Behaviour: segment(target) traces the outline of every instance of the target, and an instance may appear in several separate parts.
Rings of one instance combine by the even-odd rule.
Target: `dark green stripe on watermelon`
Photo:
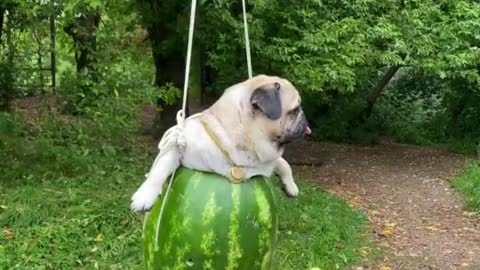
[[[144,252],[145,262],[148,270],[179,270],[183,269],[222,270],[267,270],[271,269],[273,252],[276,245],[278,219],[275,201],[270,180],[264,177],[254,177],[243,183],[237,184],[230,183],[225,177],[215,174],[202,172],[179,167],[168,196],[162,196],[145,218],[144,229]],[[161,206],[165,203],[163,214],[160,218]]]

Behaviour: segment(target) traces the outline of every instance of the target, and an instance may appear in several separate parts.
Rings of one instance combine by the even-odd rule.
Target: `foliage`
[[[250,33],[255,73],[267,73],[288,77],[302,93],[308,118],[316,129],[316,139],[373,143],[386,136],[405,142],[432,143],[475,144],[479,137],[477,123],[479,113],[474,105],[478,99],[480,54],[479,25],[480,4],[475,1],[386,1],[381,2],[358,0],[320,2],[315,0],[296,1],[280,0],[269,1],[257,0],[248,4]],[[141,95],[151,101],[155,98],[168,99],[167,104],[174,103],[179,90],[169,91],[170,86],[178,86],[177,76],[165,75],[161,83],[172,81],[176,84],[159,89],[152,89],[153,77],[160,74],[177,73],[184,53],[189,9],[188,1],[163,1],[151,0],[121,1],[93,0],[35,1],[19,1],[17,9],[24,19],[18,28],[29,30],[14,32],[18,42],[15,46],[21,58],[15,77],[17,85],[35,85],[49,80],[45,72],[29,71],[40,66],[39,57],[47,66],[49,50],[48,15],[57,15],[57,52],[59,80],[59,94],[67,98],[69,112],[94,114],[110,97],[123,96],[138,100]],[[199,3],[194,47],[206,55],[213,83],[210,87],[218,94],[228,86],[246,78],[241,2],[229,0],[206,0]],[[86,78],[76,78],[73,55],[75,48],[70,38],[61,30],[82,14],[93,10],[101,14],[101,22],[96,37],[97,42],[95,68],[99,74],[99,82]],[[394,65],[402,66],[395,85],[388,88],[378,101],[371,117],[365,117],[364,112],[368,106],[366,100],[372,87],[382,76],[385,70]],[[29,95],[50,92],[47,87],[31,89],[16,89],[16,95]],[[142,25],[149,34],[130,44],[131,33],[141,30]],[[425,79],[432,83],[420,85]],[[433,101],[436,106],[427,108]],[[154,68],[149,58],[154,58]],[[172,57],[178,60],[169,62]]]
[[[478,135],[469,131],[465,134],[463,126],[473,131],[474,122],[480,112],[472,107],[465,108],[458,118],[454,114],[456,102],[463,106],[465,102],[461,97],[467,94],[474,99],[480,86],[479,19],[480,4],[476,1],[363,1],[353,0],[337,2],[308,0],[304,1],[275,0],[250,2],[249,17],[254,69],[255,73],[267,73],[288,77],[302,93],[308,117],[317,130],[316,139],[370,143],[379,141],[383,136],[389,136],[404,142],[425,143],[455,143],[464,140],[473,141],[478,140]],[[198,41],[208,52],[208,61],[215,71],[214,89],[221,93],[226,86],[246,78],[246,73],[241,6],[235,1],[204,1],[200,10],[198,32]],[[390,66],[399,66],[407,71],[398,76],[397,82],[376,104],[374,114],[369,117],[365,113],[371,88]],[[455,128],[460,134],[454,135],[446,131],[453,129],[447,122],[462,122]],[[426,87],[419,85],[426,80],[434,84]]]
[[[465,195],[468,203],[468,207],[474,210],[480,211],[480,164],[471,164],[463,175],[459,177],[453,182],[453,186],[459,191]]]
[[[0,241],[0,268],[13,269],[65,269],[85,266],[94,269],[106,269],[112,267],[118,269],[140,269],[139,259],[140,249],[138,244],[141,226],[139,219],[130,213],[128,207],[129,195],[125,186],[132,185],[134,179],[143,173],[143,166],[147,161],[147,155],[142,151],[140,142],[135,142],[135,138],[125,138],[125,131],[119,128],[113,129],[109,126],[87,120],[73,119],[60,115],[48,113],[40,116],[34,125],[26,123],[22,117],[16,115],[2,114],[0,118],[0,158],[2,162],[0,184],[2,191],[0,202],[0,225],[3,231]]]
[[[0,115],[0,161],[4,166],[0,166],[0,226],[2,230],[0,237],[0,269],[67,269],[79,267],[90,269],[142,269],[141,232],[141,216],[132,214],[129,209],[130,196],[141,182],[150,162],[156,153],[148,151],[156,147],[145,148],[145,142],[124,129],[77,117],[73,118],[53,112],[43,112],[33,118],[25,118],[21,115],[4,113]],[[357,212],[349,208],[345,202],[324,193],[313,186],[304,184],[302,197],[298,200],[286,199],[277,186],[277,196],[280,200],[280,240],[279,269],[297,269],[309,266],[330,269],[358,262],[361,257],[360,247],[367,249],[365,230],[367,220]]]
[[[412,69],[403,69],[398,76],[385,91],[378,103],[375,113],[384,126],[385,134],[398,140],[405,143],[430,144],[443,138],[447,121],[442,121],[445,116],[445,111],[442,102],[445,94],[446,84],[437,76],[433,76],[430,74],[423,74]]]
[[[0,109],[5,110],[3,109],[8,109],[10,101],[14,95],[15,90],[13,85],[14,79],[14,65],[12,65],[7,62],[5,63],[0,63]]]
[[[337,93],[334,98],[329,98],[322,106],[318,106],[318,95],[313,93],[308,95],[303,99],[306,107],[306,112],[310,119],[311,124],[316,128],[313,138],[316,140],[321,140],[345,142],[353,142],[363,144],[370,144],[377,143],[380,139],[380,132],[382,129],[381,123],[374,118],[365,119],[358,116],[367,107],[366,96],[366,91],[358,91],[354,93]]]
[[[275,72],[281,75],[286,75],[299,86],[304,92],[311,91],[317,92],[332,89],[343,92],[356,90],[368,76],[368,69],[377,70],[381,66],[402,65],[410,65],[420,69],[430,70],[443,76],[460,76],[478,82],[478,75],[474,70],[479,60],[478,47],[471,46],[472,42],[478,42],[479,27],[478,20],[480,5],[474,1],[457,1],[453,3],[446,1],[392,1],[382,2],[353,0],[339,2],[299,1],[278,0],[274,1],[256,1],[250,8],[251,18],[252,44],[255,55],[254,61],[257,72]],[[211,64],[226,76],[231,74],[243,60],[229,61],[236,57],[243,59],[239,45],[243,43],[241,16],[233,1],[206,1],[204,9],[209,28],[205,26],[203,34],[210,38],[205,41],[211,50]],[[211,31],[213,23],[215,31]]]
[[[15,95],[14,83],[15,79],[16,67],[15,56],[17,52],[15,39],[13,36],[15,28],[20,28],[22,25],[19,14],[16,10],[15,3],[14,1],[7,1],[0,3],[1,19],[0,24],[2,24],[0,28],[1,29],[0,34],[0,110],[9,110],[10,102]]]
[[[78,78],[72,65],[67,65],[63,66],[66,70],[61,73],[60,80],[65,87],[62,86],[63,94],[68,102],[67,109],[71,112],[77,114],[98,115],[103,112],[109,115],[117,113],[119,109],[122,112],[138,110],[138,104],[143,102],[152,103],[164,92],[152,86],[151,81],[151,76],[152,72],[151,67],[137,60],[138,55],[127,50],[123,52],[123,57],[119,57],[110,63],[111,59],[104,59],[109,62],[104,65],[99,65],[98,71],[101,77],[100,82],[95,82],[84,77]],[[118,103],[119,98],[124,100]]]
[[[474,154],[480,137],[478,126],[480,114],[474,104],[480,101],[480,96],[474,86],[460,79],[443,79],[439,76],[431,73],[422,73],[412,69],[406,69],[392,82],[378,102],[374,115],[383,128],[379,130],[385,136],[396,139],[401,142],[419,144],[449,144],[455,151],[468,154]]]

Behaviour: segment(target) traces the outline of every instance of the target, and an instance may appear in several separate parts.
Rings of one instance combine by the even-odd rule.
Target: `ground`
[[[384,257],[376,269],[382,266],[397,270],[436,269],[440,270],[461,269],[480,270],[480,217],[476,214],[465,211],[463,198],[452,189],[449,181],[464,170],[466,158],[437,148],[389,144],[365,147],[322,143],[304,142],[294,147],[290,147],[285,156],[289,160],[293,162],[300,160],[323,165],[314,167],[296,166],[294,169],[298,177],[318,184],[328,191],[349,200],[351,205],[364,213],[372,223],[376,240],[385,248]],[[359,266],[353,269],[368,269]]]
[[[452,189],[450,181],[464,170],[467,158],[436,147],[423,147],[389,143],[373,146],[360,146],[310,142],[306,141],[289,147],[285,156],[294,166],[294,171],[299,182],[307,181],[334,195],[347,199],[350,205],[362,212],[372,223],[372,235],[385,250],[376,266],[357,265],[354,270],[366,269],[397,270],[480,270],[480,215],[465,211],[463,198]],[[105,183],[106,176],[89,174],[89,187],[78,181],[65,181],[65,176],[58,181],[43,182],[43,193],[36,193],[37,185],[19,186],[17,191],[3,194],[12,205],[5,205],[0,195],[0,212],[8,222],[20,224],[17,239],[18,243],[6,242],[7,250],[19,258],[23,256],[43,262],[50,260],[58,265],[76,258],[61,257],[57,251],[37,254],[52,245],[49,230],[55,231],[62,230],[74,235],[83,246],[71,254],[82,257],[81,264],[97,262],[96,253],[107,256],[101,260],[107,265],[121,257],[128,258],[132,265],[137,263],[139,250],[123,248],[138,242],[137,237],[141,223],[127,220],[127,225],[116,226],[125,218],[129,193],[119,190],[106,197],[100,192],[95,206],[83,197],[91,197],[100,182],[116,187],[119,181],[129,181],[144,170],[145,159],[133,161],[123,160],[125,168],[115,170],[114,181]],[[319,233],[326,234],[324,228],[340,227],[342,216],[337,214],[334,220],[330,220],[331,226],[317,226],[325,212],[335,213],[349,208],[324,195],[311,186],[302,184],[304,196],[287,203],[289,216],[284,221],[285,243],[290,243],[288,238],[295,238],[292,245],[297,248],[300,238],[304,244],[300,253],[306,250],[310,252],[324,251],[332,244],[328,242],[317,250],[308,243],[313,238],[318,237]],[[29,123],[34,124],[37,118],[35,107],[29,100],[26,104],[17,103],[17,110],[24,113]],[[107,154],[97,153],[99,162],[104,159],[93,171],[119,162],[114,154],[109,160]],[[34,210],[30,205],[39,201],[48,205],[48,215]],[[147,135],[143,141],[145,148],[155,152],[157,141]],[[15,239],[14,231],[9,228],[2,226],[6,239]],[[75,244],[66,236],[53,246],[63,246]],[[104,215],[105,206],[119,209],[115,216]],[[70,161],[76,166],[85,159],[82,154]],[[127,240],[116,236],[116,232],[129,232]],[[153,117],[141,118],[142,125],[153,122]],[[57,151],[42,148],[42,144],[38,144],[38,151],[44,150],[52,155]],[[17,216],[19,209],[29,209],[28,215]],[[64,183],[68,183],[69,197],[64,196]],[[32,236],[39,239],[31,248],[29,242]],[[60,139],[69,134],[57,129]],[[71,120],[68,116],[59,121],[68,124]],[[152,106],[147,116],[154,116],[155,110]],[[100,229],[92,225],[100,222],[105,226]],[[52,101],[50,107],[57,107],[56,103]],[[84,220],[89,220],[89,225],[85,227]],[[93,231],[85,234],[86,227]],[[298,224],[303,217],[307,221]],[[50,199],[44,200],[45,193]],[[87,139],[85,147],[91,143]],[[312,228],[311,223],[320,228]],[[0,254],[3,245],[0,241]],[[151,133],[144,130],[143,135]],[[307,204],[314,200],[316,204]],[[91,249],[92,240],[95,247]],[[59,157],[63,156],[60,150]]]

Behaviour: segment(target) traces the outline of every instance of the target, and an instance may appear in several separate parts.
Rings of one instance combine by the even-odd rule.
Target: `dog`
[[[297,197],[300,191],[294,181],[291,167],[287,161],[282,158],[285,145],[298,140],[311,133],[308,123],[301,106],[301,98],[296,88],[286,79],[274,76],[258,75],[252,78],[227,88],[219,99],[209,108],[184,120],[184,125],[178,125],[171,128],[164,134],[159,144],[159,152],[145,180],[138,190],[132,196],[131,209],[136,212],[149,211],[162,191],[163,185],[168,177],[180,166],[201,171],[216,173],[227,177],[233,181],[241,181],[259,175],[270,177],[274,174],[279,176],[285,192],[289,197]]]

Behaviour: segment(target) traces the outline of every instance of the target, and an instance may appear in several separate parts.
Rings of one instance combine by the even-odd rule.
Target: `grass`
[[[467,203],[468,208],[473,210],[480,211],[480,164],[471,164],[473,165],[468,166],[464,174],[458,177],[453,183],[454,187],[459,191],[465,195]]]
[[[316,186],[308,184],[300,185],[301,193],[298,199],[286,199],[281,193],[276,196],[283,198],[280,202],[280,223],[279,227],[280,235],[278,258],[279,267],[276,269],[288,270],[311,269],[321,269],[325,270],[336,269],[342,269],[346,266],[361,262],[362,258],[373,258],[366,255],[377,255],[370,241],[366,230],[368,222],[364,216],[348,206],[345,201],[321,191]]]
[[[143,269],[141,243],[142,216],[133,214],[129,210],[130,196],[140,183],[153,158],[153,153],[145,150],[144,142],[134,136],[127,136],[123,130],[97,122],[76,119],[65,121],[57,115],[49,113],[43,115],[33,124],[29,124],[17,114],[0,114],[0,233],[0,269],[138,269]],[[310,269],[314,267],[321,269],[338,269],[361,261],[370,246],[366,232],[367,221],[362,215],[348,207],[344,201],[320,191],[314,186],[303,183],[301,197],[295,200],[287,199],[279,191],[280,205],[280,238],[277,270]]]

